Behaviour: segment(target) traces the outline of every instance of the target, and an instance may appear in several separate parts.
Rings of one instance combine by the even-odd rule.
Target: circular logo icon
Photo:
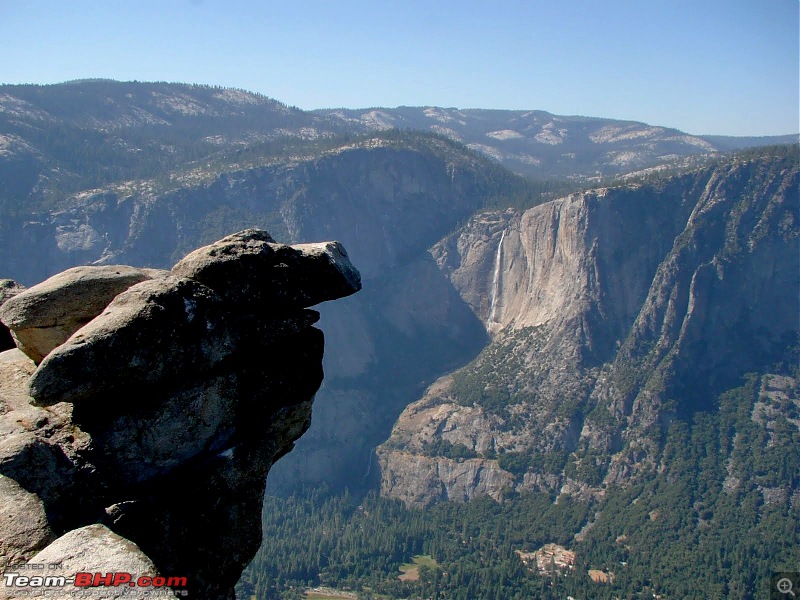
[[[786,595],[797,596],[793,590],[793,583],[791,579],[784,577],[777,581],[776,588],[781,594]]]

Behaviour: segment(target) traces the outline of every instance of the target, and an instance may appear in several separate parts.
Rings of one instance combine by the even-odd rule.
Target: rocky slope
[[[797,150],[756,153],[676,178],[572,195],[525,211],[482,214],[432,248],[434,258],[492,337],[492,343],[469,365],[436,383],[401,415],[388,441],[379,448],[383,493],[416,505],[444,499],[467,499],[484,492],[498,498],[511,491],[542,488],[577,494],[599,494],[606,485],[622,484],[657,467],[663,436],[670,423],[701,410],[713,410],[715,395],[735,385],[746,371],[764,371],[780,361],[796,361],[800,291],[800,232]]]
[[[0,306],[0,317],[20,347],[0,353],[0,496],[0,567],[6,574],[0,596],[11,598],[26,591],[7,586],[10,572],[26,577],[39,565],[62,564],[58,575],[122,571],[138,576],[165,576],[178,595],[207,598],[233,598],[233,586],[261,542],[260,517],[267,471],[309,426],[312,400],[322,380],[323,335],[313,325],[320,315],[307,307],[360,290],[360,278],[341,245],[333,242],[292,246],[279,245],[263,230],[247,230],[192,252],[168,271],[117,266],[77,267],[19,293]],[[117,587],[98,597],[116,598],[131,590]]]

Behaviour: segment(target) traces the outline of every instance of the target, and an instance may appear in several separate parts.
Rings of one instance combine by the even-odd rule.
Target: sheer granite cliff
[[[286,246],[277,243],[263,230],[246,230],[192,252],[168,271],[108,265],[73,268],[15,295],[0,307],[0,317],[19,347],[0,353],[0,508],[0,566],[7,574],[22,564],[63,563],[67,577],[72,572],[128,571],[140,575],[186,578],[173,591],[199,598],[233,598],[233,585],[261,542],[261,509],[267,472],[275,461],[288,452],[309,425],[313,398],[322,380],[323,335],[313,325],[320,316],[308,306],[352,294],[361,288],[360,276],[338,242]],[[127,590],[111,589],[97,597],[115,598]],[[14,590],[3,587],[0,596],[14,597]]]
[[[715,395],[737,384],[748,371],[767,372],[775,363],[796,361],[800,291],[800,231],[797,152],[793,149],[772,154],[758,154],[652,184],[610,188],[572,195],[525,211],[482,214],[432,248],[433,257],[492,336],[492,343],[470,364],[437,382],[401,415],[389,440],[379,448],[383,494],[416,504],[488,494],[496,498],[517,490],[545,489],[582,495],[600,494],[607,485],[621,484],[659,467],[662,438],[670,423],[701,410],[714,410]]]

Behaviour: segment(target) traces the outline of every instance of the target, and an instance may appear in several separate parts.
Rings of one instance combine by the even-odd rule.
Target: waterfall
[[[366,472],[363,477],[365,481],[369,475],[371,471],[371,465],[373,456],[375,449],[375,447],[374,447],[370,449],[369,455],[369,459]]]
[[[502,258],[502,246],[506,230],[504,229],[501,235],[496,254],[491,295],[490,300],[490,307],[488,319],[489,323],[496,322],[496,303],[500,280],[500,270]]]

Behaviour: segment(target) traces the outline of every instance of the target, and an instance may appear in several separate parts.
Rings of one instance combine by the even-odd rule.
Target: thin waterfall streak
[[[500,270],[502,258],[502,247],[506,231],[504,228],[501,236],[497,251],[493,276],[492,290],[490,300],[489,322],[495,322],[496,314],[496,303],[500,280]]]
[[[366,479],[369,475],[371,471],[371,467],[372,459],[374,452],[375,448],[371,448],[369,455],[369,459],[366,472],[363,477],[363,479]]]

